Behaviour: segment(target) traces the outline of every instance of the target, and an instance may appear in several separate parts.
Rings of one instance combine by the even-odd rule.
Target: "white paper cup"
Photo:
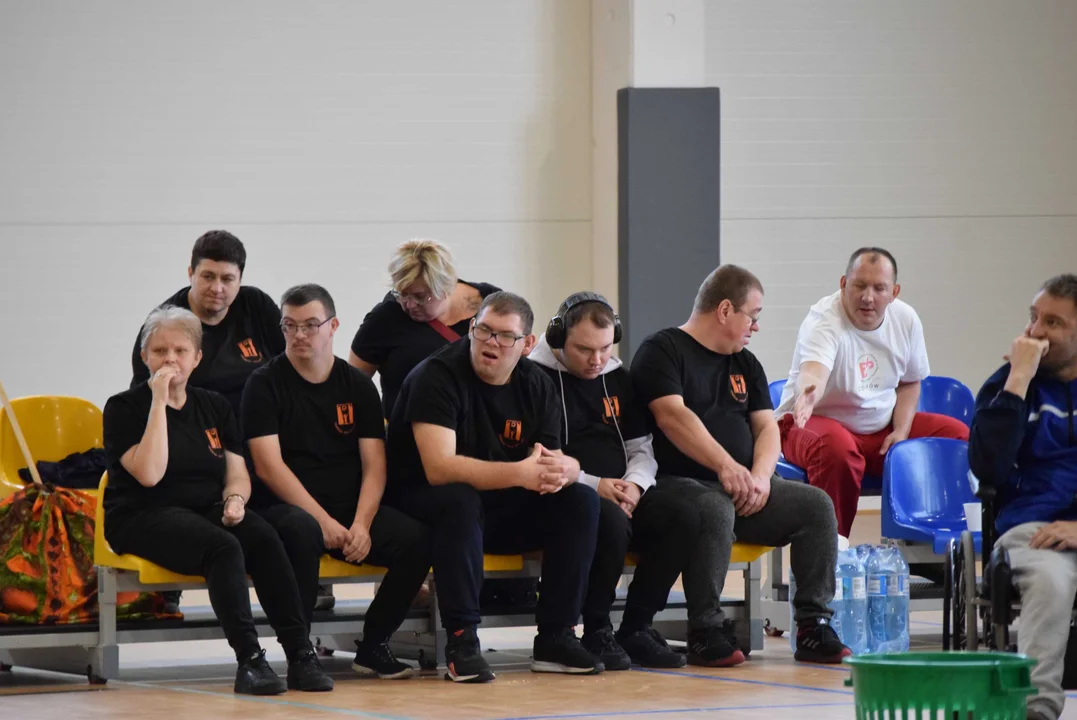
[[[969,531],[977,532],[982,531],[982,507],[981,503],[966,503],[963,505],[966,519],[967,527]]]

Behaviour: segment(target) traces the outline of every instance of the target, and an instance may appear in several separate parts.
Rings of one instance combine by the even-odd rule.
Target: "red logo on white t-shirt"
[[[875,357],[870,354],[862,354],[857,360],[857,366],[859,374],[861,380],[867,380],[873,377],[878,372],[878,363]]]

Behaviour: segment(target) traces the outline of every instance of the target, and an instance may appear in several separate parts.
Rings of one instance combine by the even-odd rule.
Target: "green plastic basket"
[[[1030,670],[1037,662],[1024,655],[990,652],[911,652],[907,653],[873,654],[847,658],[843,661],[851,667],[851,675],[844,684],[853,687],[857,720],[1026,720],[1026,697],[1036,693],[1030,682]]]

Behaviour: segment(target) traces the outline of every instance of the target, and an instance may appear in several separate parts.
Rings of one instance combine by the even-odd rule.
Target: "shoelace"
[[[247,662],[247,666],[252,669],[260,670],[271,669],[266,658],[266,651],[262,648],[258,653],[250,657]]]
[[[653,640],[659,645],[663,647],[668,647],[668,645],[663,637],[652,627],[647,627],[643,632],[649,637]]]
[[[397,662],[391,651],[387,643],[383,643],[374,646],[373,653],[377,658],[378,660],[388,664]]]
[[[597,637],[601,650],[612,650],[618,647],[615,637],[612,631],[608,629],[597,632]]]

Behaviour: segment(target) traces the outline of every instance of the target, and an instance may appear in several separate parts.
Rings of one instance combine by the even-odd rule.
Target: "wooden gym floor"
[[[84,678],[19,669],[0,675],[0,718],[15,720],[43,718],[94,719],[212,718],[217,719],[366,718],[380,720],[442,719],[447,720],[536,720],[540,719],[669,720],[676,718],[722,718],[752,720],[781,717],[809,720],[854,718],[853,691],[842,684],[849,674],[844,668],[795,664],[787,637],[766,639],[766,647],[741,666],[730,669],[634,670],[584,678],[533,674],[527,670],[534,628],[481,630],[483,646],[499,677],[493,684],[475,686],[444,682],[441,672],[401,681],[360,679],[350,671],[350,657],[343,652],[323,661],[338,683],[334,692],[321,694],[292,692],[273,698],[238,697],[230,691],[235,670],[230,650],[223,641],[149,644],[121,647],[122,678],[101,687],[90,687]],[[921,612],[912,614],[913,648],[939,649],[941,640],[941,613]],[[878,537],[878,518],[867,515],[854,532],[854,542]],[[342,600],[369,595],[370,586],[337,586],[336,593]],[[272,638],[264,642],[273,665],[283,675],[283,653]],[[184,594],[184,607],[209,605],[204,591]],[[1072,693],[1063,719],[1077,720],[1077,693]],[[730,574],[729,591],[739,588],[739,577]]]

